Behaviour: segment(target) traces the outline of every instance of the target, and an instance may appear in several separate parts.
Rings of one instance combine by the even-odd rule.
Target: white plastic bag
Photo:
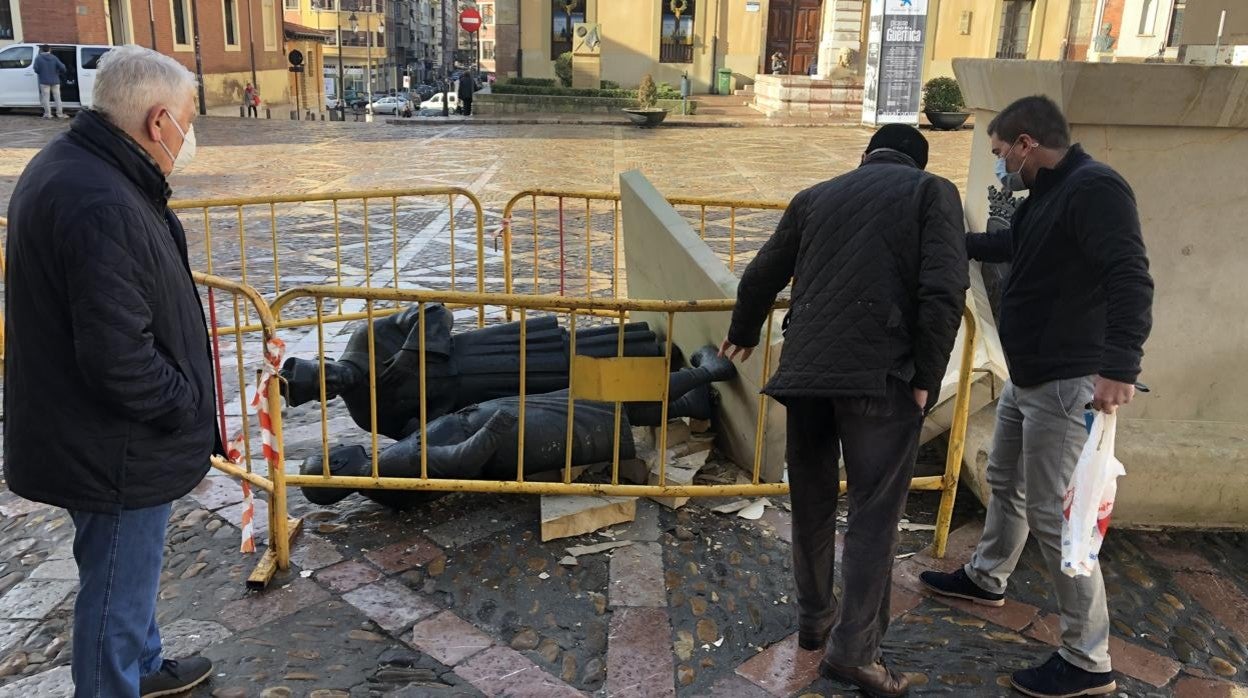
[[[1109,526],[1116,493],[1117,478],[1125,474],[1125,468],[1114,455],[1116,424],[1116,415],[1097,411],[1093,419],[1087,440],[1066,490],[1063,510],[1064,516],[1062,532],[1062,571],[1070,577],[1090,575],[1097,564],[1099,550]]]

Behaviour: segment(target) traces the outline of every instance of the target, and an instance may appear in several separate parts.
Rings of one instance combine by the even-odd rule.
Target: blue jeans
[[[127,698],[139,696],[139,677],[158,671],[161,665],[161,642],[156,620],[156,607],[167,527],[172,507],[171,503],[148,508],[123,511],[118,515],[70,511],[76,529],[73,549],[79,572],[80,585],[75,607],[72,643],[72,674],[75,686],[75,698]]]

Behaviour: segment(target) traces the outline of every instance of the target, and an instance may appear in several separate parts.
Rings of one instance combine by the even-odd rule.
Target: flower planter
[[[932,127],[938,130],[956,130],[962,128],[970,115],[968,112],[941,112],[928,110],[924,112]]]
[[[642,128],[653,128],[662,123],[668,114],[668,110],[657,108],[644,109],[634,108],[627,108],[622,110],[633,123]]]

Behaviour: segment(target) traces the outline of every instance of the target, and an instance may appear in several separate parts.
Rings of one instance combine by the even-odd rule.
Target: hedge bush
[[[505,84],[496,84],[491,90],[495,94],[532,95],[563,96],[570,97],[595,97],[636,99],[638,93],[634,90],[578,88],[526,85],[509,82]],[[679,91],[670,89],[666,90],[658,89],[657,99],[680,99]]]
[[[499,86],[504,85],[543,87],[554,87],[556,84],[556,80],[547,78],[531,78],[515,77],[507,79],[504,83],[499,83]]]

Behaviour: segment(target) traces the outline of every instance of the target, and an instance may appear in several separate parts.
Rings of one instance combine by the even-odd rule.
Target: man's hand
[[[722,357],[727,357],[730,361],[735,360],[739,357],[742,362],[748,359],[751,355],[753,351],[753,347],[740,347],[731,343],[729,339],[725,338],[721,344],[719,355]]]
[[[916,403],[920,409],[920,411],[926,413],[927,404],[929,396],[929,391],[924,389],[914,388],[913,391],[913,396]]]
[[[1094,394],[1092,403],[1093,409],[1110,414],[1115,413],[1118,407],[1129,403],[1133,399],[1136,389],[1134,384],[1121,382],[1106,378],[1098,375],[1094,381]]]

